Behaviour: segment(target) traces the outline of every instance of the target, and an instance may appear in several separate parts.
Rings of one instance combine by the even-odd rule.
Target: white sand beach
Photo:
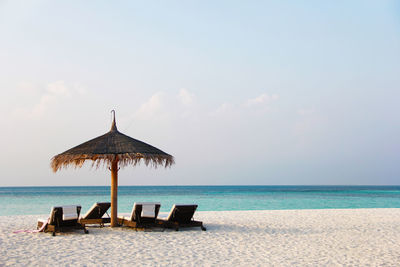
[[[20,216],[0,216],[0,265],[10,266],[47,265],[99,266],[103,265],[112,266],[244,266],[333,266],[340,265],[363,266],[398,266],[400,261],[400,209],[355,209],[353,210],[306,210],[197,212],[195,219],[202,220],[208,230],[204,232],[197,228],[175,232],[171,230],[160,232],[138,232],[125,228],[89,228],[90,233],[86,235],[83,231],[61,234],[53,238],[50,234],[38,233],[11,233],[18,229],[34,229],[38,215]]]

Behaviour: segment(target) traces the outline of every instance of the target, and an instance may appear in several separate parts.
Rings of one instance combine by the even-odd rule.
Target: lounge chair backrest
[[[79,205],[75,205],[75,206],[68,206],[67,210],[71,210],[75,207],[77,216],[76,215],[76,219],[69,219],[68,218],[70,215],[72,218],[71,214],[67,215],[67,219],[68,220],[64,220],[63,211],[63,207],[61,206],[57,206],[52,208],[49,223],[51,225],[57,225],[58,227],[67,226],[72,226],[77,224],[77,221],[81,210],[81,206]]]
[[[82,218],[85,219],[98,219],[102,218],[109,208],[110,208],[111,204],[110,202],[97,202],[92,205],[92,206],[88,211]]]
[[[158,215],[161,205],[160,203],[154,202],[135,202],[133,206],[130,218],[131,221],[135,221],[140,223],[145,222],[154,222]]]
[[[64,206],[62,207],[63,213],[63,221],[78,219],[79,215],[78,215],[76,206],[70,205],[72,206]]]
[[[169,221],[177,222],[183,224],[190,223],[196,210],[198,206],[199,205],[193,204],[175,204],[172,208],[167,219]]]

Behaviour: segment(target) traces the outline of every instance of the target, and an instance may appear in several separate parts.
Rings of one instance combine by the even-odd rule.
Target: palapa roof
[[[112,161],[118,159],[119,166],[123,167],[131,164],[134,165],[139,164],[142,158],[144,162],[147,166],[149,164],[155,167],[161,165],[167,167],[174,164],[174,157],[153,146],[136,139],[130,137],[119,132],[117,129],[114,117],[111,129],[108,133],[88,141],[53,157],[51,161],[51,166],[54,172],[55,172],[64,167],[71,165],[77,167],[81,167],[86,160],[93,160],[92,166],[98,167],[105,164],[110,166]]]

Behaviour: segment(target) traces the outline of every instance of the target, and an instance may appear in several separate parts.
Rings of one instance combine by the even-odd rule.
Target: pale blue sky
[[[2,170],[0,186],[41,185],[110,185],[110,172],[105,169],[95,170],[85,167],[79,170],[72,169],[53,174],[49,166],[51,157],[85,141],[105,133],[110,127],[110,109],[116,109],[118,129],[126,134],[151,144],[175,156],[176,164],[171,169],[125,168],[120,171],[120,185],[236,184],[400,184],[400,1],[110,1],[0,1],[0,100],[1,148],[0,159]]]

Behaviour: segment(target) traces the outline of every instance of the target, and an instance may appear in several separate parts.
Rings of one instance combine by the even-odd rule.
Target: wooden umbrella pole
[[[111,167],[111,227],[116,227],[118,226],[117,213],[117,208],[118,182],[118,158],[116,155],[115,158],[112,162]]]

